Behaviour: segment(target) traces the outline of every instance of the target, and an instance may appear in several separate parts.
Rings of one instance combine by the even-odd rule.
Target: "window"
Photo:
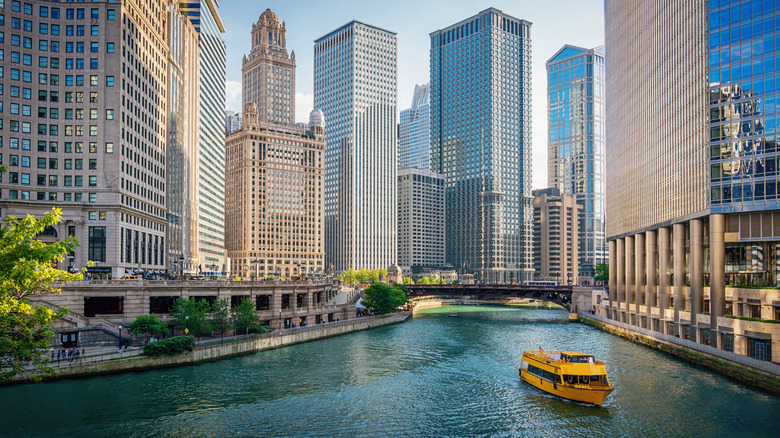
[[[97,186],[97,176],[89,176],[89,185],[90,187],[94,187]]]
[[[77,26],[76,27],[76,35],[79,36],[84,36],[85,30],[84,25],[79,25]]]
[[[106,226],[94,227],[90,226],[89,231],[88,256],[89,260],[97,262],[106,262]],[[89,202],[96,202],[96,199],[93,200],[94,193],[89,193]]]
[[[105,152],[108,153],[113,153],[114,147],[114,143],[112,142],[107,142],[105,146]]]
[[[107,19],[110,20],[115,20],[115,11],[114,9],[110,9],[108,10],[107,11]]]
[[[97,111],[99,111],[95,108],[91,108],[90,111],[90,119],[97,119]]]
[[[97,159],[89,159],[89,169],[92,170],[96,170],[97,168]]]
[[[98,19],[99,17],[99,9],[95,8],[92,8],[91,11],[91,19]]]
[[[98,76],[96,75],[91,75],[90,78],[90,86],[97,86],[98,84]]]
[[[99,63],[97,58],[91,58],[90,61],[90,69],[98,69],[99,67]],[[97,85],[96,83],[95,85]]]
[[[80,187],[83,186],[83,176],[79,175],[76,175],[74,179],[75,179],[75,185],[76,187]]]
[[[107,109],[106,112],[106,119],[109,120],[113,120],[114,118],[114,110],[112,109]]]
[[[92,153],[97,153],[97,143],[95,142],[90,142],[89,145],[89,152]]]
[[[92,25],[91,28],[91,36],[99,36],[99,26],[97,25]]]
[[[38,157],[37,160],[37,167],[40,168],[46,168],[46,158],[44,157]]]
[[[64,178],[64,186],[67,187],[71,187],[73,183],[73,177],[70,175],[65,175]]]
[[[115,53],[115,43],[113,42],[108,42],[107,45],[107,53]]]
[[[89,202],[92,203],[96,203],[96,193],[89,193]]]
[[[114,76],[106,76],[106,86],[113,87],[114,85]]]
[[[97,53],[99,50],[99,43],[97,42],[91,42],[90,48],[90,52],[93,53]]]
[[[58,176],[56,175],[49,175],[49,179],[48,184],[50,186],[58,186]]]

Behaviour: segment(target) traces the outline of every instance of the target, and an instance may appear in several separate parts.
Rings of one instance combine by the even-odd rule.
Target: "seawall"
[[[669,354],[693,364],[705,367],[739,382],[776,395],[780,395],[780,366],[770,362],[765,362],[724,351],[715,349],[711,346],[694,343],[688,340],[678,338],[668,339],[668,335],[647,332],[643,329],[634,328],[590,314],[580,314],[580,321],[609,333]],[[727,355],[735,356],[726,359]]]
[[[199,346],[193,351],[178,355],[154,357],[141,355],[122,359],[75,364],[59,369],[59,374],[55,376],[39,376],[46,380],[80,377],[180,366],[221,359],[321,339],[402,322],[411,317],[411,312],[403,312],[312,326],[271,332],[271,333],[229,343]]]

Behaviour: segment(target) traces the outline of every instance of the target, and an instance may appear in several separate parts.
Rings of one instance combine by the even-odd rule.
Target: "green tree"
[[[203,300],[199,300],[194,297],[186,299],[180,297],[175,300],[171,314],[177,324],[183,327],[198,337],[211,332],[211,327],[208,323],[207,313],[211,311],[211,307],[207,301]]]
[[[412,278],[410,277],[403,277],[403,284],[406,285],[413,285],[415,284]]]
[[[54,375],[54,369],[49,366],[49,358],[43,355],[53,336],[53,322],[67,313],[67,309],[52,310],[45,306],[33,306],[24,298],[34,294],[39,295],[61,292],[53,283],[81,280],[81,273],[72,274],[54,267],[54,262],[63,262],[67,254],[73,251],[78,244],[77,238],[69,237],[60,242],[46,244],[36,238],[48,227],[56,225],[61,221],[61,210],[54,209],[39,219],[29,215],[22,219],[7,215],[0,226],[0,381],[7,381],[19,375],[26,376],[32,380],[39,380],[31,376],[30,369],[38,369],[49,375]],[[4,167],[0,165],[0,173],[4,172]]]
[[[245,297],[243,297],[240,304],[233,309],[234,325],[237,331],[244,331],[245,334],[248,334],[250,330],[257,330],[260,326],[260,317],[257,313],[254,305],[250,300]]]
[[[338,276],[340,280],[347,284],[353,284],[357,282],[357,271],[353,268],[349,268],[348,270]]]
[[[609,265],[605,263],[598,263],[595,267],[596,277],[595,275],[595,280],[603,284],[609,281]]]
[[[399,306],[403,306],[406,302],[407,298],[406,294],[399,288],[381,283],[374,283],[364,290],[364,297],[362,301],[364,306],[372,310],[377,314],[386,314],[395,311]]]
[[[214,328],[219,328],[222,337],[224,337],[224,331],[232,329],[231,318],[230,304],[227,299],[222,299],[214,302],[211,315],[210,321]]]
[[[162,321],[155,315],[150,314],[148,315],[142,315],[138,317],[130,324],[126,327],[130,332],[137,335],[144,334],[147,338],[152,335],[159,333],[168,333],[168,324]]]

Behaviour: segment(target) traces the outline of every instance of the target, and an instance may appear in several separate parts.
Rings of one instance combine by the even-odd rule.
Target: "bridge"
[[[576,289],[582,289],[590,291],[590,288],[584,288],[573,286],[545,286],[510,284],[435,284],[433,285],[406,285],[410,291],[409,298],[435,296],[443,296],[463,299],[467,297],[474,299],[507,299],[511,298],[530,299],[554,303],[571,310],[572,296]]]

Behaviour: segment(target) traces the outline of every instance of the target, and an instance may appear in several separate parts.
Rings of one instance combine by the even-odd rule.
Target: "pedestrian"
[[[61,351],[58,350],[57,353],[57,360],[60,361],[61,357]]]
[[[51,356],[51,361],[55,361],[54,360],[55,355],[53,350],[52,349]]]
[[[85,350],[86,349],[82,348],[81,353],[83,355],[85,355]]]

